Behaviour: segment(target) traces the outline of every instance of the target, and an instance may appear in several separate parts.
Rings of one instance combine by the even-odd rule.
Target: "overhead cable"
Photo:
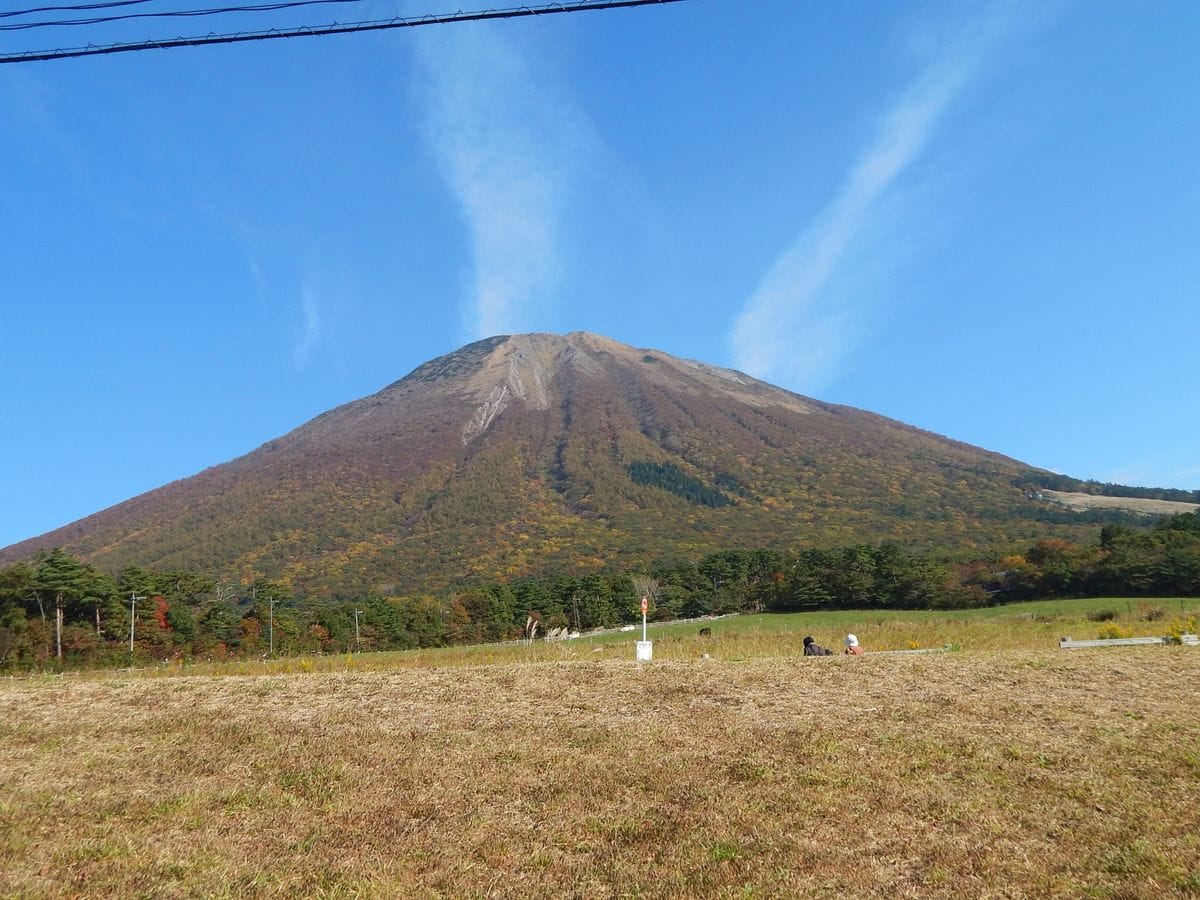
[[[151,2],[151,0],[106,0],[108,1],[88,4],[49,6],[11,11],[0,12],[0,18],[5,18],[47,12],[70,11],[112,8]]]
[[[562,2],[500,10],[489,10],[438,15],[431,14],[412,18],[397,17],[389,20],[319,26],[302,26],[297,28],[221,34],[96,45],[75,48],[0,54],[0,64],[42,61],[158,49],[237,43],[299,37],[313,37],[415,27],[429,25],[530,17],[535,16],[683,2],[683,0],[601,0],[594,2],[575,0],[575,2]]]
[[[365,0],[280,0],[276,2],[256,5],[231,6],[203,9],[144,12],[76,19],[40,21],[0,25],[0,31],[12,31],[48,27],[89,25],[134,19],[196,17],[234,13],[268,11],[327,4],[359,3]],[[122,2],[139,3],[145,0],[122,0]]]

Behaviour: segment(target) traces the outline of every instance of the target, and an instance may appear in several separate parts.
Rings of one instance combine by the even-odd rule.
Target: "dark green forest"
[[[685,473],[677,466],[671,463],[636,462],[629,465],[629,473],[632,481],[638,485],[658,487],[697,505],[715,508],[730,505],[734,502],[730,498],[699,480]]]
[[[437,594],[362,597],[352,601],[296,596],[281,582],[230,583],[191,571],[153,571],[134,565],[109,574],[57,549],[0,569],[0,668],[8,671],[139,664],[182,659],[213,659],[430,647],[521,638],[530,620],[539,622],[539,636],[554,628],[581,631],[635,622],[641,595],[649,597],[651,620],[664,621],[712,614],[833,609],[949,609],[993,605],[1022,599],[1104,595],[1168,597],[1200,595],[1200,518],[1190,513],[1166,519],[1151,527],[1106,524],[1092,544],[1054,538],[1035,541],[1023,553],[953,562],[889,543],[785,552],[732,549],[685,561],[665,561],[645,571],[469,583]]]

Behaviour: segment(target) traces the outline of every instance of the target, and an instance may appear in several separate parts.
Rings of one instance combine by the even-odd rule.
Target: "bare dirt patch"
[[[1200,892],[1200,651],[1161,647],[1079,652],[951,653],[930,657],[669,661],[642,666],[614,660],[281,676],[146,678],[131,676],[11,680],[0,687],[0,894],[27,896],[705,896],[776,897],[849,892],[893,896],[1157,896]]]

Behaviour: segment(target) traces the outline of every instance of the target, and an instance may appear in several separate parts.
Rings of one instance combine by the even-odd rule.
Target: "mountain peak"
[[[511,577],[549,571],[587,571],[610,564],[635,566],[666,554],[692,555],[726,547],[787,546],[833,536],[841,543],[861,539],[989,541],[1002,535],[1024,497],[1011,484],[1028,466],[858,410],[813,401],[733,370],[630,346],[593,333],[501,335],[480,340],[428,362],[374,395],[343,405],[248,454],[3,551],[0,562],[55,545],[114,570],[128,564],[278,577],[304,589],[352,594],[392,584],[419,591],[469,577]]]

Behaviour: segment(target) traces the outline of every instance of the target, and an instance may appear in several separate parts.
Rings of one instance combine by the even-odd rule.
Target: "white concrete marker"
[[[652,661],[652,642],[647,640],[647,622],[648,598],[644,596],[641,600],[641,608],[643,623],[643,631],[642,640],[636,643],[636,661]]]

